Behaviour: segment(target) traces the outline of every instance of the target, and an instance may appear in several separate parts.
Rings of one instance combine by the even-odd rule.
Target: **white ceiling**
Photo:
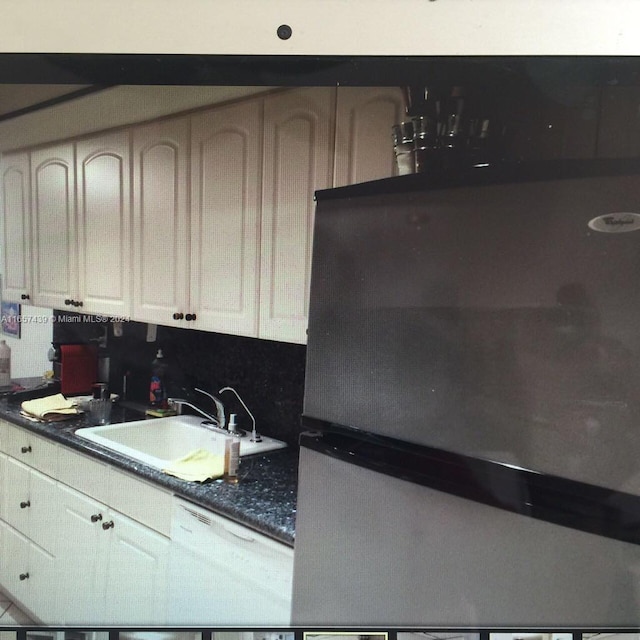
[[[9,116],[14,112],[19,112],[24,109],[30,108],[53,99],[57,99],[69,94],[72,94],[80,90],[90,87],[90,85],[77,85],[67,84],[63,85],[55,84],[0,84],[0,117],[5,117]]]

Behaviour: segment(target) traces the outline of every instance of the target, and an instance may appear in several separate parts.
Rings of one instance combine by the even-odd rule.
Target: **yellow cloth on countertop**
[[[69,400],[63,395],[59,393],[54,395],[36,399],[24,401],[21,405],[22,410],[28,415],[33,416],[42,420],[51,421],[63,420],[79,414],[78,410],[71,400]]]
[[[221,477],[224,472],[224,455],[214,454],[202,448],[193,451],[183,457],[172,462],[169,467],[162,470],[163,472],[177,477],[184,480],[200,482],[210,479]]]

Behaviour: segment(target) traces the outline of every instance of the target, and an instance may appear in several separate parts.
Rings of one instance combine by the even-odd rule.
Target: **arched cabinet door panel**
[[[9,301],[29,303],[32,294],[31,275],[30,206],[30,161],[28,152],[3,155],[0,171],[2,178],[0,190],[2,198],[3,238],[4,237],[2,298]]]
[[[189,222],[188,197],[189,163],[189,118],[179,118],[135,127],[133,131],[133,281],[132,317],[136,320],[166,325],[183,325],[173,317],[188,314],[189,248],[188,234]]]
[[[314,191],[331,187],[333,168],[333,146],[335,103],[335,90],[327,87],[297,90],[271,96],[265,99],[265,116],[262,228],[262,244],[259,336],[266,339],[306,343],[312,239],[315,206]]]
[[[79,300],[83,302],[82,311],[115,316],[130,316],[131,269],[130,140],[129,131],[123,131],[77,142],[76,150],[78,233],[79,289]]]
[[[191,149],[191,245],[190,311],[197,316],[192,324],[195,328],[255,337],[258,329],[259,236],[262,151],[262,99],[257,99],[201,113],[192,118]]]
[[[337,94],[334,187],[380,179],[396,175],[397,171],[392,138],[392,126],[406,119],[403,93],[399,87],[339,87]]]
[[[31,152],[31,208],[33,279],[33,303],[44,307],[60,309],[71,309],[68,301],[79,299],[78,283],[77,236],[75,186],[74,147],[72,143],[65,143]]]

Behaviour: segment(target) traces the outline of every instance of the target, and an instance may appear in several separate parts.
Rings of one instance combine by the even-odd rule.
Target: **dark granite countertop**
[[[90,425],[84,416],[56,423],[33,422],[21,416],[19,404],[13,404],[3,397],[0,401],[0,417],[10,422],[76,450],[111,464],[164,488],[179,496],[227,517],[291,546],[294,542],[297,489],[297,475],[298,453],[296,449],[291,448],[262,455],[242,457],[239,474],[240,482],[234,485],[218,480],[201,483],[184,481],[75,435],[76,430]],[[144,417],[138,412],[115,403],[112,414],[112,422],[139,420]]]

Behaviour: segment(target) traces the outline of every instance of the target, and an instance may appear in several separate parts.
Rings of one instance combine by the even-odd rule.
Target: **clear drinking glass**
[[[92,424],[97,425],[105,425],[110,423],[110,419],[112,404],[111,399],[91,399],[89,402],[89,411]]]

